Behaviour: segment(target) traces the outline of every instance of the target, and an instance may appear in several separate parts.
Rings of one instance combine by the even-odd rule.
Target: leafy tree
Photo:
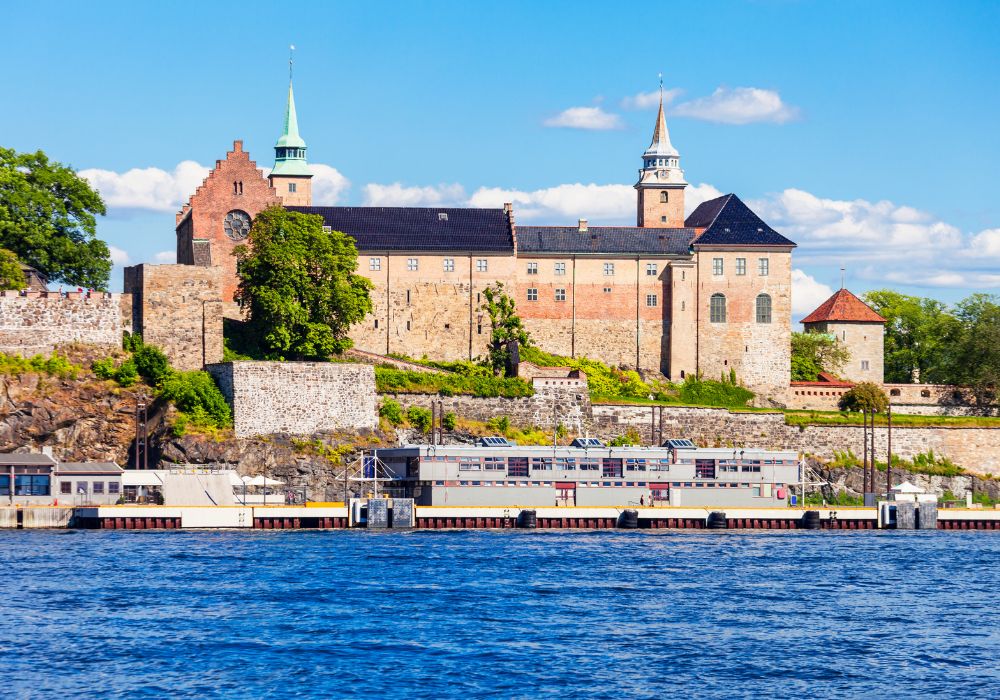
[[[842,411],[873,412],[881,413],[886,411],[889,402],[887,396],[880,386],[871,382],[862,382],[855,385],[841,396],[839,404]]]
[[[865,294],[864,299],[872,308],[886,319],[885,332],[885,378],[887,382],[908,383],[912,381],[913,369],[919,369],[921,382],[950,383],[946,357],[950,354],[949,336],[954,333],[956,320],[943,303],[933,299],[904,295],[891,290],[875,290]]]
[[[18,290],[25,289],[28,285],[27,279],[21,267],[20,261],[14,253],[5,249],[0,249],[0,289],[7,290]]]
[[[108,245],[96,237],[96,215],[105,215],[106,207],[99,194],[70,168],[55,161],[50,161],[44,152],[22,153],[0,147],[0,246],[14,252],[21,260],[37,269],[50,280],[96,289],[106,289],[112,265]]]
[[[946,340],[951,349],[945,360],[945,368],[949,382],[969,386],[979,407],[984,408],[996,403],[1000,386],[1000,298],[994,295],[975,294],[956,304],[955,315],[957,322],[951,328]]]
[[[530,337],[516,311],[516,303],[506,292],[502,282],[496,282],[482,290],[485,301],[480,308],[488,314],[491,325],[491,334],[488,350],[488,364],[497,375],[504,372],[510,359],[508,345],[512,341],[516,341],[520,347],[531,347]]]
[[[172,371],[166,355],[156,346],[144,344],[134,351],[133,360],[137,373],[154,386],[159,385]]]
[[[793,381],[817,381],[819,372],[824,371],[836,375],[850,359],[850,353],[847,348],[837,342],[835,337],[828,334],[812,332],[793,332],[791,338],[791,368]]]
[[[237,270],[241,279],[236,297],[246,318],[246,331],[257,339],[267,359],[323,360],[350,347],[349,328],[371,312],[370,281],[356,273],[357,252],[353,238],[339,232],[325,232],[321,216],[286,211],[280,207],[272,207],[260,213],[255,219],[250,232],[248,244],[236,247]]]

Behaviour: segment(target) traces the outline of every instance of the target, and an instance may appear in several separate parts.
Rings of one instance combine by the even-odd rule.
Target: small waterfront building
[[[54,470],[55,480],[58,485],[58,492],[55,496],[60,505],[104,505],[117,503],[122,494],[122,477],[124,470],[118,465],[112,462],[66,462],[57,464]]]
[[[477,445],[410,445],[377,451],[377,457],[392,480],[385,491],[397,497],[413,498],[418,506],[634,506],[641,504],[683,506],[781,507],[787,504],[790,487],[799,481],[799,460],[796,452],[740,448],[697,448],[688,440],[669,440],[662,447],[608,446],[593,438],[579,438],[568,446],[517,446],[500,437],[482,438]]]
[[[53,471],[57,462],[49,455],[37,453],[9,453],[0,455],[0,502],[5,501],[10,505],[51,504],[53,489]]]

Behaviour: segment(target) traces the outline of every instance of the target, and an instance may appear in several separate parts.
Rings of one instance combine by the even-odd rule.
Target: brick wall
[[[62,295],[57,292],[29,292],[26,296],[14,291],[2,291],[0,295],[0,352],[27,356],[51,352],[57,345],[74,342],[117,348],[121,348],[122,332],[128,328],[123,321],[122,309],[130,306],[129,296],[97,292],[89,294],[73,292]]]
[[[214,364],[207,367],[233,408],[236,437],[245,437],[280,433],[302,435],[341,430],[373,429],[377,423],[374,367],[362,364],[294,362],[236,362]]]
[[[205,364],[221,361],[223,352],[223,268],[186,265],[157,265],[144,264],[125,268],[124,289],[132,295],[132,325],[147,343],[159,346],[167,355],[174,367],[181,370],[201,369]]]

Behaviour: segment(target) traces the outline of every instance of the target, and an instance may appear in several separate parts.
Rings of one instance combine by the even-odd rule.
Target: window
[[[555,262],[555,275],[565,275],[566,271],[566,264],[563,262]]]
[[[101,481],[94,481],[93,484],[93,494],[103,494],[104,492],[105,482]]]
[[[900,390],[898,389],[892,389],[890,392],[890,396],[900,396]]]
[[[406,330],[409,331],[411,330],[411,321],[407,320],[409,321],[406,321]]]
[[[66,495],[72,495],[72,485],[69,481],[65,481],[60,483],[60,493]]]
[[[0,495],[9,496],[10,494],[10,476],[0,474]]]
[[[746,258],[736,258],[736,269],[735,271],[736,275],[741,276],[746,275]]]
[[[712,271],[713,275],[719,276],[723,275],[724,269],[723,262],[723,258],[713,258],[712,265]]]
[[[50,496],[50,477],[47,475],[29,475],[15,474],[15,495],[28,496]]]
[[[439,212],[438,215],[438,220],[441,221],[448,221],[448,213],[446,212]]]
[[[720,293],[716,293],[711,296],[710,301],[710,322],[717,323],[726,323],[726,297]]]
[[[768,294],[761,293],[756,298],[756,319],[757,323],[768,324],[772,322],[772,305],[771,298]]]
[[[527,291],[527,299],[530,303],[538,300],[538,292],[537,288],[529,288]]]
[[[646,294],[646,303],[647,307],[658,307],[658,299],[656,294]]]
[[[527,274],[532,275],[538,275],[538,262],[528,262],[527,265]]]
[[[443,268],[445,272],[453,272],[455,269],[455,262],[453,258],[444,258],[443,263]]]
[[[769,276],[769,258],[758,258],[758,272],[760,276]]]
[[[660,219],[661,223],[665,223],[667,222],[667,218],[665,215],[661,215]]]
[[[407,258],[407,271],[418,271],[418,258]]]
[[[608,294],[612,292],[612,288],[610,287],[604,287],[603,290],[604,293]]]
[[[115,481],[110,481],[112,482],[108,482],[108,494],[118,494],[120,491],[120,483]]]
[[[615,267],[614,263],[604,263],[603,267],[604,275],[609,276],[613,276],[615,273]]]
[[[566,292],[565,288],[556,288],[555,291],[555,302],[564,302],[566,299]]]
[[[488,263],[487,259],[477,259],[476,264],[476,268],[478,272],[486,272],[488,269]]]
[[[666,191],[661,191],[660,194],[660,202],[663,203],[667,203],[668,201],[668,192]]]
[[[684,311],[686,306],[686,302],[682,300],[681,303],[681,311]]]
[[[868,360],[862,360],[861,363],[861,368],[864,372],[870,369]]]
[[[930,398],[931,394],[930,391],[925,389],[926,390],[921,390],[921,397],[924,398]]]
[[[411,290],[407,289],[406,292],[406,304],[410,306],[411,300]]]
[[[323,231],[326,232],[331,232],[333,227],[324,225],[323,227]]]
[[[378,257],[371,257],[369,263],[369,269],[372,271],[379,271],[381,268],[381,259]]]
[[[647,276],[656,276],[658,272],[657,264],[653,263],[647,263],[646,268],[646,272]]]
[[[296,193],[297,191],[297,184],[293,182],[289,182],[291,183],[288,183],[288,192],[292,193]]]

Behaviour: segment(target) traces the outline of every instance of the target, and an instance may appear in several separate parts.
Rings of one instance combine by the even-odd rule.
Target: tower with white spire
[[[306,155],[307,145],[299,134],[292,84],[292,61],[290,57],[289,62],[289,85],[283,132],[277,141],[275,147],[275,162],[269,178],[270,183],[275,189],[283,204],[290,206],[311,206],[311,182],[312,174],[307,164]]]
[[[679,153],[671,143],[664,115],[662,78],[661,80],[659,109],[651,143],[643,155],[643,166],[639,171],[639,179],[635,186],[637,193],[637,226],[653,228],[678,228],[684,226],[684,190],[688,184],[679,165]]]

